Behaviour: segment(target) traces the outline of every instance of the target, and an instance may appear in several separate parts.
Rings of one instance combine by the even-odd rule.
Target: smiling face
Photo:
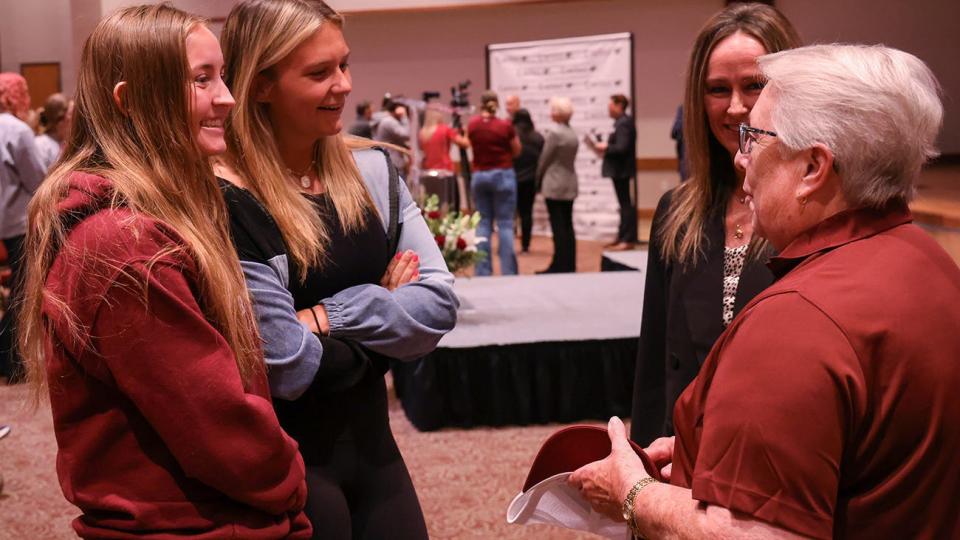
[[[738,127],[741,122],[746,122],[749,114],[758,98],[763,87],[756,59],[766,53],[765,47],[757,40],[741,32],[737,32],[722,40],[716,45],[709,58],[704,85],[704,108],[712,134],[733,157],[738,149],[739,134]]]
[[[268,113],[275,132],[279,140],[315,141],[323,137],[335,135],[342,130],[341,116],[346,99],[352,88],[351,76],[348,69],[349,50],[340,29],[334,24],[325,24],[272,68],[269,79],[263,81],[256,94],[259,102],[268,104]]]
[[[185,46],[191,81],[190,123],[194,138],[203,156],[211,156],[223,153],[227,149],[224,137],[224,124],[235,102],[222,78],[222,73],[224,61],[218,39],[204,26],[198,26],[187,35]]]

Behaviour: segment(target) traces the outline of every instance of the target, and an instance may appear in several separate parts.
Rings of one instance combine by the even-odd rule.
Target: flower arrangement
[[[486,252],[478,250],[477,245],[486,238],[476,236],[476,229],[480,219],[479,211],[469,215],[463,215],[459,212],[451,211],[444,214],[439,210],[439,197],[434,194],[427,198],[423,210],[426,222],[431,233],[434,237],[448,267],[451,272],[456,272],[470,267],[487,256]]]

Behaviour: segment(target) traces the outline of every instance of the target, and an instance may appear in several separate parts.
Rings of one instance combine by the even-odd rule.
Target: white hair
[[[844,196],[851,205],[879,207],[896,198],[911,199],[914,193],[914,185],[923,164],[936,155],[935,140],[942,124],[943,112],[939,86],[933,74],[923,62],[911,54],[884,46],[846,45],[833,44],[809,46],[762,56],[758,60],[760,69],[777,98],[771,113],[773,128],[785,150],[800,151],[821,142],[833,152],[836,167],[841,177]]]
[[[556,116],[560,121],[565,123],[569,121],[573,113],[573,106],[571,100],[566,97],[551,97],[549,104],[550,112],[552,116]]]

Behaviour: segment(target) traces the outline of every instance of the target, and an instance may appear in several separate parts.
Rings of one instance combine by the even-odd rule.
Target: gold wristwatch
[[[624,500],[622,507],[623,516],[627,523],[633,537],[638,538],[642,537],[636,523],[633,512],[635,497],[642,489],[653,483],[658,481],[651,477],[646,477],[635,483]]]

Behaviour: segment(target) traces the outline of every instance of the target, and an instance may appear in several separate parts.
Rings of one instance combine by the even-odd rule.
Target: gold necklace
[[[289,168],[286,169],[288,173],[298,180],[303,189],[308,189],[312,186],[313,180],[309,173],[316,169],[316,162],[314,159],[303,172],[299,173]]]
[[[742,227],[740,223],[736,223],[735,228],[734,235],[735,239],[740,240],[744,237],[744,233]],[[742,197],[734,197],[742,204],[746,205],[746,194]]]

